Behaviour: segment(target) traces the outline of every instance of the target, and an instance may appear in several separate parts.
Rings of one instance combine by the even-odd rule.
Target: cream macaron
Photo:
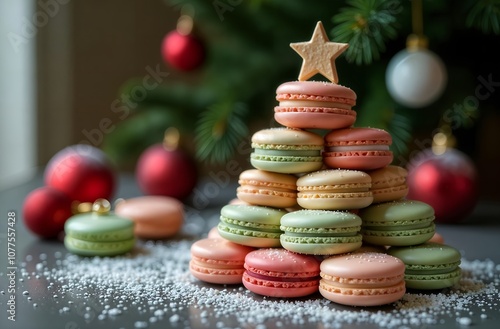
[[[372,203],[373,199],[372,192],[370,191],[371,185],[371,179],[369,175],[364,172],[355,170],[331,169],[326,169],[307,174],[301,177],[297,181],[298,194],[297,199],[298,204],[304,208],[309,209],[337,210],[356,209],[367,207]]]

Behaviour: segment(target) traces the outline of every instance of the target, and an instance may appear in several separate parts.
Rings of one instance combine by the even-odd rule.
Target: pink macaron
[[[319,288],[319,292],[326,298],[339,304],[354,306],[374,306],[392,303],[402,298],[405,293],[406,289],[404,278],[405,270],[405,264],[397,258],[384,253],[374,252],[355,252],[353,253],[330,257],[322,261],[321,266],[321,279]]]
[[[343,129],[333,130],[324,136],[325,144],[325,148],[323,154],[324,162],[328,167],[334,168],[364,170],[372,170],[384,167],[390,164],[393,159],[393,154],[389,148],[392,143],[392,137],[386,130],[374,128],[355,127]]]
[[[180,230],[184,222],[184,205],[178,200],[174,198],[165,196],[157,196],[149,195],[131,198],[123,200],[117,203],[115,207],[115,213],[122,217],[128,218],[135,222],[134,231],[135,236],[142,239],[163,239],[171,237],[177,234]]]
[[[243,284],[249,290],[257,294],[272,297],[282,297],[287,298],[300,297],[312,294],[318,291],[320,263],[314,256],[294,253],[282,248],[267,248],[255,250],[247,254],[245,258],[245,271],[243,275]]]
[[[294,81],[281,84],[277,89],[276,94],[276,98],[280,103],[275,108],[275,120],[282,125],[293,128],[302,128],[337,129],[351,126],[356,121],[356,113],[352,108],[356,103],[356,95],[354,91],[346,87],[336,84],[328,82],[312,81]]]
[[[207,238],[196,241],[191,247],[191,260],[189,266],[191,274],[198,279],[205,282],[217,284],[241,284],[244,270],[244,263],[246,255],[250,252],[256,250],[254,248],[233,243],[227,240],[220,238]]]

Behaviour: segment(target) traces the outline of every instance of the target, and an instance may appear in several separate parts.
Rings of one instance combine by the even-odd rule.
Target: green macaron
[[[362,243],[362,236],[360,235],[361,223],[361,218],[355,214],[344,211],[314,210],[298,210],[284,215],[281,219],[281,230],[284,232],[280,238],[283,248],[296,253],[319,255],[330,255],[344,253],[353,251],[361,247]]]
[[[456,249],[447,245],[428,242],[420,245],[405,247],[390,247],[386,253],[398,258],[405,263],[405,280],[407,288],[429,290],[440,289],[450,287],[458,283],[461,277],[461,270],[459,266],[461,261],[461,253]]]
[[[65,234],[64,243],[66,248],[72,253],[84,256],[111,256],[123,254],[133,249],[135,244],[134,229],[134,222],[126,218],[119,217],[109,211],[109,204],[108,207],[100,208],[96,211],[74,215],[65,222]]]
[[[400,200],[396,201],[374,204],[360,210],[359,215],[362,220],[362,229],[363,241],[370,244],[389,246],[407,246],[421,244],[431,239],[435,232],[434,217],[434,209],[429,205],[423,202],[412,200]]]
[[[281,127],[261,130],[256,132],[252,137],[252,147],[254,150],[251,154],[250,159],[252,166],[261,170],[282,173],[293,174],[309,172],[319,170],[323,165],[323,160],[321,153],[324,143],[322,136],[305,130],[296,129]]]
[[[280,236],[282,232],[280,229],[280,219],[287,211],[268,207],[245,205],[235,205],[232,204],[224,206],[221,210],[220,221],[218,225],[218,229],[220,236],[230,241],[243,245],[254,247],[280,247]]]

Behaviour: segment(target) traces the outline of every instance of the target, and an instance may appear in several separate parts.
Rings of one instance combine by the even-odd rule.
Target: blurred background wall
[[[113,108],[125,83],[132,77],[143,77],[156,68],[169,75],[164,79],[168,82],[181,81],[188,84],[195,84],[201,77],[197,72],[179,72],[168,67],[162,59],[160,51],[161,42],[166,33],[175,29],[180,9],[171,2],[156,0],[89,0],[85,1],[69,0],[24,1],[0,0],[1,23],[0,28],[0,85],[2,93],[0,100],[0,188],[4,188],[30,177],[44,166],[53,155],[64,147],[90,139],[94,145],[101,147],[107,133],[111,134],[123,120]],[[496,187],[500,182],[500,176],[496,168],[499,160],[500,122],[500,111],[488,111],[476,123],[475,128],[459,138],[463,141],[470,140],[466,148],[481,174],[479,179],[481,198],[500,200],[500,194]],[[250,126],[250,130],[269,124],[268,117]],[[500,81],[498,67],[492,67],[495,81]],[[392,56],[396,51],[394,41],[386,52]],[[299,62],[290,51],[290,55],[298,71]],[[402,48],[405,36],[400,36],[397,47]],[[311,33],[313,24],[304,34],[306,41]],[[347,75],[348,69],[340,65],[341,74]],[[218,167],[202,165],[202,171]],[[472,65],[480,58],[463,61]],[[133,164],[128,164],[123,170],[133,170]],[[428,131],[420,131],[421,136],[428,136]],[[494,96],[497,103],[499,91],[495,91]],[[331,27],[331,21],[324,21]],[[460,36],[447,36],[454,39]],[[284,40],[288,43],[296,40]]]

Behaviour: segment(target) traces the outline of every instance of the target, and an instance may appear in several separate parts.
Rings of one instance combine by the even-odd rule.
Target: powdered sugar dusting
[[[408,328],[452,322],[462,326],[471,326],[487,321],[499,321],[490,314],[500,314],[499,296],[500,276],[500,266],[489,260],[462,260],[463,278],[456,287],[434,292],[424,292],[408,291],[400,301],[388,306],[363,308],[338,305],[316,294],[307,298],[291,299],[265,298],[251,293],[242,286],[219,286],[202,283],[191,276],[189,272],[190,249],[193,239],[167,242],[139,242],[137,250],[134,254],[112,258],[104,257],[86,258],[73,255],[48,255],[56,259],[52,265],[35,255],[26,258],[20,269],[21,277],[47,283],[48,296],[57,296],[60,307],[59,314],[62,318],[77,314],[87,321],[114,321],[128,312],[137,316],[136,321],[129,324],[127,328],[145,328],[157,322],[166,326],[177,325],[182,327],[223,328],[255,326],[264,328],[271,323],[273,327],[301,326],[314,323],[323,328],[341,328],[349,324],[356,324],[388,328]],[[43,306],[43,299],[28,289],[29,297]]]

